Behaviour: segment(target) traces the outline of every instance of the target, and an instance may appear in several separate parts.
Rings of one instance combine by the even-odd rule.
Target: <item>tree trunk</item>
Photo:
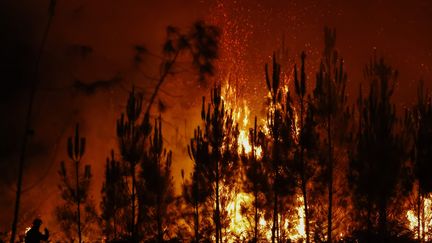
[[[278,206],[279,197],[278,193],[279,179],[280,181],[278,169],[279,156],[278,158],[279,153],[278,148],[279,148],[278,141],[278,135],[274,135],[274,139],[273,158],[273,171],[274,175],[273,190],[274,195],[273,216],[272,237],[272,243],[276,242],[277,240],[277,230],[279,226],[278,225],[278,211],[279,213]]]
[[[278,195],[276,187],[277,182],[278,178],[278,174],[276,170],[275,182],[276,180],[274,187],[274,201],[273,214],[273,218],[272,235],[272,243],[275,243],[276,241],[276,230],[278,227]]]
[[[256,243],[258,242],[258,225],[259,221],[258,216],[258,191],[257,178],[256,178],[258,173],[257,162],[255,152],[256,130],[257,132],[257,118],[255,117],[254,129],[252,147],[252,159],[254,171],[254,175],[255,177],[253,182],[254,200],[254,211],[255,209],[254,218],[254,235],[253,242]]]
[[[424,196],[425,195],[421,194],[421,217],[422,233],[422,240],[420,241],[425,242],[425,223],[426,225],[425,218],[425,211],[424,200]]]
[[[306,171],[306,167],[304,159],[304,145],[302,140],[303,128],[303,118],[304,102],[302,97],[300,104],[301,102],[300,113],[300,153],[301,175],[301,188],[303,196],[304,204],[305,223],[306,243],[310,243],[309,232],[309,216],[308,209],[307,192]]]
[[[379,210],[379,224],[380,236],[383,237],[387,237],[387,203],[385,199],[383,197],[380,201]]]
[[[371,220],[372,214],[372,205],[371,200],[368,196],[367,201],[367,240],[369,241],[371,240],[372,228],[372,218]]]
[[[255,210],[254,219],[254,237],[253,242],[258,242],[258,208],[258,192],[257,187],[255,181],[254,184],[254,206]]]
[[[216,238],[216,243],[222,242],[221,241],[221,233],[220,218],[220,214],[219,195],[219,160],[217,157],[216,162],[216,210],[215,214]]]
[[[157,206],[156,211],[157,209],[157,216],[156,214],[157,220],[157,234],[158,234],[157,238],[159,243],[163,242],[162,222],[161,209],[161,202],[162,204],[161,196],[162,198],[161,191],[161,184],[160,179],[161,175],[160,170],[160,165],[159,158],[157,158],[158,175],[157,176],[157,196],[156,198],[157,202]]]
[[[113,231],[114,235],[114,239],[117,240],[117,219],[116,221],[117,214],[117,210],[114,210],[113,226],[114,232]]]
[[[132,186],[131,203],[132,207],[131,224],[131,232],[132,242],[137,242],[136,234],[135,229],[135,220],[136,216],[135,207],[135,186],[136,182],[135,171],[135,163],[133,163],[132,165],[131,163],[132,182]]]
[[[328,80],[328,94],[329,98],[328,103],[329,101],[328,108],[328,133],[328,160],[329,164],[328,169],[328,177],[329,175],[328,182],[328,221],[327,238],[327,242],[330,243],[332,242],[332,223],[333,191],[333,168],[332,147],[331,122],[332,112],[332,103],[331,95],[330,80]]]
[[[418,183],[418,188],[417,205],[417,236],[420,243],[422,239],[421,230],[421,200],[420,183]]]
[[[194,227],[195,231],[195,239],[196,243],[200,242],[199,241],[199,211],[198,200],[196,200],[195,203],[194,207],[195,209],[195,214],[194,219],[195,217],[195,223]]]
[[[310,242],[309,233],[309,218],[308,207],[307,194],[306,183],[303,178],[302,187],[302,191],[304,203],[304,208],[305,220],[305,224],[306,242],[308,243]]]
[[[79,161],[75,161],[76,182],[76,193],[77,211],[77,218],[78,236],[78,243],[82,243],[81,227],[81,223],[80,218],[81,220],[80,213],[80,203],[81,199],[80,196],[79,177]]]

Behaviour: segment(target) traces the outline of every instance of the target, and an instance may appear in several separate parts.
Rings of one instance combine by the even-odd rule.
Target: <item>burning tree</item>
[[[423,242],[427,239],[426,232],[429,231],[427,220],[425,209],[426,209],[426,201],[432,190],[432,180],[429,173],[432,169],[432,126],[432,101],[431,94],[425,93],[423,81],[421,82],[418,89],[417,98],[417,103],[407,114],[405,126],[409,134],[409,140],[411,145],[409,151],[414,170],[414,176],[417,186],[416,213],[416,222],[417,220],[416,231],[417,237],[419,241]]]
[[[335,233],[345,216],[337,213],[351,199],[355,203],[353,223],[360,222],[359,230],[368,232],[366,241],[386,241],[390,239],[395,208],[394,201],[400,194],[402,171],[406,165],[404,137],[400,132],[395,107],[391,100],[397,73],[381,60],[374,60],[366,68],[366,77],[370,82],[369,96],[364,97],[360,93],[358,130],[353,139],[350,133],[352,113],[348,107],[346,90],[347,79],[342,60],[335,49],[335,32],[325,28],[325,46],[313,93],[307,94],[306,55],[302,52],[300,71],[295,65],[293,72],[294,90],[292,98],[287,81],[281,78],[281,67],[274,55],[271,69],[265,65],[265,75],[267,98],[265,118],[261,127],[256,117],[252,128],[247,127],[249,122],[240,121],[240,113],[235,106],[239,104],[224,95],[221,86],[217,85],[211,91],[210,101],[202,100],[201,121],[188,145],[188,154],[194,165],[190,179],[185,180],[183,171],[182,200],[175,199],[171,172],[172,152],[165,147],[162,131],[162,119],[160,114],[151,125],[151,110],[163,85],[176,71],[176,64],[183,54],[189,54],[200,81],[213,74],[213,61],[217,58],[219,30],[198,21],[186,34],[173,27],[167,27],[167,39],[163,46],[159,77],[154,78],[156,87],[150,92],[148,103],[144,103],[144,94],[133,87],[128,96],[125,111],[117,121],[118,159],[113,150],[106,162],[101,204],[103,232],[108,242],[158,242],[188,240],[194,242],[275,242],[296,241],[315,242],[340,240]],[[55,209],[62,228],[70,241],[75,240],[75,230],[79,243],[93,222],[99,222],[93,205],[88,195],[91,179],[90,167],[85,165],[83,173],[81,161],[85,148],[85,139],[80,137],[77,125],[75,137],[68,139],[68,153],[76,174],[71,176],[67,165],[63,161],[59,173],[62,180],[60,187],[65,204]],[[418,188],[416,198],[417,236],[420,241],[426,241],[426,212],[429,208],[432,181],[428,175],[432,153],[432,102],[420,88],[418,103],[406,116],[406,129],[410,135],[411,164]],[[189,238],[174,230],[183,222],[191,222]],[[140,64],[141,54],[146,52],[144,47],[136,46],[135,64]],[[349,188],[342,187],[347,177],[340,172],[349,165]],[[349,145],[355,146],[351,152],[346,151]],[[351,189],[353,197],[349,198],[347,189]],[[298,232],[297,236],[291,233],[294,227]],[[180,207],[188,207],[184,212],[180,212]],[[364,239],[354,235],[355,241]]]
[[[204,175],[206,185],[210,188],[213,195],[214,211],[213,220],[215,228],[215,242],[222,242],[223,238],[223,230],[229,222],[227,219],[226,206],[228,205],[230,194],[236,178],[235,175],[238,167],[237,142],[238,131],[236,126],[233,122],[231,113],[225,109],[225,105],[221,95],[221,86],[216,86],[211,93],[211,102],[206,105],[204,96],[202,106],[201,115],[203,126],[202,135],[200,126],[195,132],[195,139],[189,148],[190,154],[196,164],[195,171],[198,184],[198,176]]]
[[[258,211],[265,209],[264,198],[265,200],[265,194],[268,190],[268,181],[264,163],[262,159],[262,150],[257,150],[264,146],[266,138],[264,132],[257,125],[257,117],[255,117],[254,127],[249,130],[249,142],[251,146],[251,150],[249,154],[246,154],[243,150],[242,159],[245,174],[245,178],[243,184],[243,190],[247,193],[253,194],[253,201],[252,205],[244,205],[246,218],[252,214],[253,220],[253,228],[251,236],[252,242],[258,242],[262,235],[260,231],[259,222],[262,214]]]
[[[270,177],[268,182],[271,188],[267,194],[267,202],[272,204],[272,221],[271,238],[272,242],[280,242],[280,231],[281,227],[279,224],[282,212],[282,205],[286,205],[286,197],[295,195],[294,173],[293,166],[288,162],[292,161],[295,146],[295,119],[290,94],[283,89],[280,77],[281,67],[277,62],[274,56],[273,61],[272,76],[269,75],[268,64],[265,68],[266,85],[270,95],[269,100],[269,108],[267,118],[267,126],[269,130],[269,142],[263,146],[263,160],[267,162],[268,169],[266,175]]]
[[[70,175],[66,172],[68,167],[63,160],[59,171],[59,173],[61,180],[59,187],[64,204],[56,207],[55,214],[66,237],[72,242],[78,238],[78,242],[82,242],[83,233],[88,234],[92,231],[92,224],[97,223],[98,221],[98,217],[93,203],[89,196],[89,191],[91,179],[91,174],[90,165],[85,165],[83,173],[79,170],[82,168],[81,161],[85,151],[86,139],[79,134],[79,126],[77,123],[75,130],[75,137],[68,137],[68,144],[67,149],[68,155],[72,162],[75,174]],[[75,225],[77,229],[73,229]]]
[[[315,147],[313,142],[317,141],[311,137],[315,137],[313,119],[313,111],[310,106],[306,102],[305,98],[306,92],[306,83],[305,62],[306,54],[302,51],[301,58],[301,63],[300,80],[298,76],[297,65],[294,69],[294,76],[295,92],[298,98],[300,106],[299,123],[299,133],[298,148],[295,155],[298,171],[301,191],[304,205],[305,227],[306,242],[310,243],[310,211],[308,203],[308,190],[307,185],[312,176],[312,169],[310,163],[311,160],[305,157],[313,156],[313,152],[305,155],[305,151],[312,152]]]

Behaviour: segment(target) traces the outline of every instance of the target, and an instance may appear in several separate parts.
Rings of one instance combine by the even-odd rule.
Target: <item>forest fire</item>
[[[233,233],[242,239],[246,239],[247,237],[248,224],[249,224],[247,217],[243,216],[241,211],[242,207],[253,204],[253,198],[254,197],[249,194],[244,193],[240,193],[233,196],[234,200],[229,203],[227,209],[229,213],[229,218],[231,219],[230,224],[228,231]]]
[[[226,110],[232,114],[234,123],[238,125],[239,132],[238,137],[238,153],[248,156],[252,156],[252,148],[254,148],[254,155],[258,160],[262,158],[262,145],[254,146],[250,145],[250,133],[249,129],[253,125],[250,121],[250,110],[245,99],[239,101],[238,93],[232,85],[231,85],[228,79],[222,89],[222,99],[225,103]],[[233,242],[237,240],[246,240],[248,236],[247,233],[250,229],[252,220],[242,213],[242,208],[251,208],[254,202],[254,196],[250,193],[241,192],[233,194],[230,198],[232,199],[227,205],[228,216],[231,220],[227,230],[228,234],[234,233],[235,237],[227,237],[228,241]],[[296,195],[298,207],[294,210],[295,220],[286,219],[282,220],[280,216],[278,218],[282,227],[289,230],[288,238],[295,241],[304,240],[306,237],[305,226],[304,203],[302,196]],[[263,235],[267,241],[271,241],[272,233],[271,228],[273,223],[267,220],[261,215],[259,221],[260,228],[264,231]],[[293,132],[298,142],[300,131],[299,116],[294,108],[294,121]],[[265,135],[268,136],[270,131],[265,119],[260,120],[264,123],[263,130]],[[284,84],[283,90],[286,94],[289,91],[288,84]],[[269,111],[274,113],[275,107],[270,106]],[[268,93],[268,99],[272,95]]]
[[[228,211],[231,219],[230,224],[228,231],[234,233],[238,238],[236,239],[244,240],[248,237],[247,233],[251,223],[249,219],[245,216],[241,212],[242,207],[247,207],[253,204],[253,196],[249,194],[245,193],[240,193],[235,195],[233,201],[229,203],[228,207]],[[298,215],[298,220],[296,220],[297,224],[293,226],[290,226],[291,222],[287,219],[283,221],[283,228],[293,228],[289,235],[289,238],[295,241],[302,240],[306,239],[305,238],[304,210],[303,206],[299,206],[296,210]],[[259,223],[260,228],[264,229],[264,237],[267,241],[271,241],[271,222],[266,221],[263,217],[261,217]],[[301,197],[298,197],[298,202],[302,205],[302,201]],[[235,238],[228,238],[232,242],[236,242]]]
[[[226,108],[228,112],[232,113],[233,123],[237,124],[239,132],[238,137],[238,153],[242,155],[243,151],[246,155],[250,155],[252,151],[252,146],[250,143],[249,130],[251,126],[250,117],[250,110],[247,104],[246,98],[240,101],[235,88],[229,84],[229,81],[227,81],[223,88],[222,93],[222,99],[225,103]],[[255,146],[254,149],[255,156],[259,158],[261,157],[262,150],[261,146]]]
[[[425,240],[426,242],[429,241],[431,235],[430,234],[430,229],[432,225],[432,197],[430,194],[429,196],[424,198],[422,203],[423,205],[423,209],[419,212],[420,214],[420,218],[418,217],[419,213],[414,210],[408,210],[406,213],[406,217],[408,221],[408,226],[411,231],[414,232],[416,238],[420,239],[420,238]]]
[[[336,29],[320,26],[325,22],[347,23],[343,12],[359,8],[338,3],[336,12],[327,11],[322,3],[285,3],[274,1],[215,0],[208,3],[170,3],[189,17],[193,4],[197,13],[206,13],[199,21],[189,22],[155,2],[159,9],[133,28],[130,19],[118,18],[132,26],[125,34],[134,35],[119,47],[123,38],[109,38],[119,25],[113,24],[108,28],[90,28],[101,32],[90,33],[80,30],[73,38],[62,32],[53,35],[52,31],[74,30],[73,26],[63,25],[68,18],[87,24],[90,11],[86,4],[79,6],[63,3],[62,12],[56,12],[57,0],[49,0],[48,21],[38,53],[33,81],[18,88],[31,91],[21,151],[7,144],[3,148],[17,155],[20,163],[9,166],[17,171],[15,187],[8,182],[1,194],[15,199],[15,210],[8,210],[13,203],[0,200],[0,209],[11,214],[4,221],[12,227],[0,227],[0,242],[36,242],[49,238],[49,242],[110,243],[250,242],[254,243],[311,242],[430,242],[432,238],[432,96],[429,82],[420,82],[414,90],[413,68],[402,76],[389,62],[406,72],[404,65],[416,63],[427,73],[430,69],[424,60],[430,56],[430,48],[423,51],[427,57],[409,53],[410,58],[396,61],[381,58],[376,44],[386,30],[382,27],[376,36],[369,34],[347,36],[352,26],[340,24],[343,42],[336,44]],[[157,30],[142,36],[150,39],[135,39],[138,28],[156,29],[160,23],[153,19],[167,15],[173,20],[164,31]],[[108,6],[129,16],[135,8],[120,8],[110,2],[92,7],[98,13]],[[25,96],[21,93],[2,106],[21,107]],[[364,45],[375,50],[369,62],[363,63],[368,57],[356,50]],[[409,91],[409,101],[400,99],[402,85],[418,92]],[[358,21],[364,24],[366,15],[376,8],[368,7]],[[142,20],[141,8],[137,8],[136,18]],[[363,65],[363,78],[358,75],[359,64]],[[333,17],[321,21],[321,17],[331,12]],[[160,52],[153,53],[152,44],[161,48]],[[319,27],[309,28],[319,18]],[[23,124],[6,120],[2,124]],[[381,46],[389,45],[387,36]],[[53,77],[67,81],[52,82]],[[54,163],[39,162],[48,158]],[[73,42],[72,47],[64,46],[68,42]]]

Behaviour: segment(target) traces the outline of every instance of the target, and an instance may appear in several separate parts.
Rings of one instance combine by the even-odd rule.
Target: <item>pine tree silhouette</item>
[[[127,236],[128,229],[127,229],[129,202],[128,186],[126,180],[127,172],[121,162],[116,159],[114,155],[114,151],[111,151],[111,157],[107,159],[105,169],[105,179],[101,189],[102,197],[101,205],[102,213],[101,217],[103,221],[103,232],[108,242],[124,240]]]
[[[67,236],[72,238],[72,232],[71,225],[75,224],[77,228],[76,232],[78,240],[78,242],[82,242],[82,235],[84,227],[89,228],[89,225],[93,222],[97,222],[97,217],[94,205],[92,203],[89,197],[89,191],[91,179],[91,172],[90,165],[85,165],[83,173],[79,170],[82,168],[81,161],[85,151],[86,141],[85,137],[80,137],[79,130],[79,125],[77,124],[75,129],[75,133],[74,137],[69,137],[67,149],[68,155],[72,163],[72,166],[74,173],[70,175],[67,173],[68,167],[64,161],[61,162],[59,173],[61,180],[59,187],[64,204],[57,207],[56,210],[56,215],[61,227],[65,232]],[[84,219],[82,216],[82,211],[84,208]],[[75,212],[73,206],[77,207]]]
[[[210,159],[209,147],[208,142],[204,139],[202,130],[199,125],[194,132],[194,136],[191,140],[188,146],[188,152],[189,156],[194,163],[194,168],[191,177],[191,181],[183,184],[183,195],[187,204],[192,205],[193,209],[194,227],[194,242],[198,243],[201,239],[200,224],[200,210],[213,192],[206,176],[206,169],[205,165]],[[184,175],[182,172],[182,176],[184,179]]]
[[[192,58],[191,64],[198,75],[198,81],[204,84],[208,77],[214,75],[214,63],[218,56],[219,48],[219,29],[215,26],[207,24],[198,20],[188,32],[183,33],[177,28],[169,25],[166,30],[167,36],[162,50],[163,58],[160,65],[160,74],[157,80],[156,86],[151,95],[144,114],[150,114],[152,106],[154,103],[159,91],[169,75],[175,73],[175,65],[180,55],[184,53],[189,54]],[[140,52],[145,51],[140,48],[139,47]]]
[[[308,170],[304,152],[307,145],[306,141],[305,141],[307,129],[305,129],[304,123],[304,114],[307,107],[305,103],[306,87],[305,59],[306,55],[303,51],[301,57],[301,65],[300,78],[299,80],[297,72],[297,68],[295,65],[294,72],[294,76],[295,92],[299,100],[300,106],[300,117],[299,115],[300,123],[299,129],[300,131],[299,147],[298,156],[299,166],[300,182],[300,186],[303,198],[304,205],[305,223],[306,242],[309,243],[310,241],[310,219],[308,201],[307,182],[309,178],[307,171]]]
[[[120,152],[123,161],[128,171],[128,176],[131,180],[130,197],[130,221],[128,224],[128,231],[131,242],[138,242],[139,238],[137,232],[138,224],[140,224],[137,209],[137,195],[136,197],[137,189],[137,167],[145,155],[146,142],[150,135],[151,131],[151,126],[149,122],[149,116],[146,112],[143,116],[142,111],[142,95],[136,92],[133,87],[129,95],[126,107],[126,117],[124,113],[122,113],[120,118],[117,122],[117,134]]]
[[[153,132],[149,139],[150,146],[146,152],[145,157],[141,163],[141,171],[140,176],[143,182],[142,200],[140,200],[140,208],[144,208],[147,220],[143,223],[143,231],[147,232],[146,234],[146,238],[157,242],[164,242],[165,235],[169,235],[168,233],[170,220],[169,215],[169,206],[174,201],[173,188],[173,179],[171,174],[172,152],[168,151],[164,148],[162,132],[162,119],[160,117],[155,120]]]
[[[380,236],[382,240],[389,236],[387,215],[389,202],[395,195],[403,159],[403,151],[401,137],[396,131],[397,119],[394,106],[391,101],[397,76],[397,72],[385,63],[383,59],[377,60],[374,58],[365,70],[366,79],[370,81],[370,86],[369,95],[364,98],[360,93],[359,102],[359,125],[356,143],[356,149],[351,157],[349,175],[350,181],[354,194],[354,201],[357,207],[358,213],[365,212],[367,229],[369,236],[376,224]],[[372,218],[378,216],[378,223]]]
[[[417,192],[417,236],[419,241],[424,242],[426,237],[425,232],[426,228],[424,199],[428,194],[432,192],[432,179],[429,174],[432,169],[432,107],[432,97],[430,93],[425,92],[424,87],[424,83],[421,81],[418,88],[417,97],[417,102],[408,112],[405,122],[405,126],[408,130],[410,143],[411,144],[409,154],[410,154],[414,169],[414,175],[418,187]]]
[[[258,242],[261,236],[260,232],[259,223],[260,216],[258,211],[264,209],[264,204],[262,200],[264,200],[264,194],[268,189],[268,183],[267,176],[265,172],[265,166],[263,161],[256,152],[256,148],[264,145],[265,134],[263,132],[257,125],[257,117],[255,117],[254,123],[254,127],[250,129],[249,134],[249,142],[251,146],[251,151],[249,155],[242,153],[242,165],[245,172],[245,179],[243,182],[243,190],[248,193],[250,193],[254,196],[252,208],[253,224],[252,238],[251,242]],[[250,216],[247,213],[246,217]]]
[[[280,78],[281,66],[273,55],[272,76],[270,77],[267,64],[265,67],[265,75],[267,88],[270,94],[269,108],[267,116],[267,126],[269,129],[269,141],[263,145],[263,160],[267,165],[267,176],[271,179],[267,182],[270,190],[267,194],[267,202],[272,204],[272,242],[279,242],[281,239],[281,227],[279,224],[279,218],[283,212],[284,200],[289,196],[293,196],[295,192],[295,177],[292,163],[295,144],[295,122],[293,106],[289,91],[285,94],[282,88],[282,81]]]
[[[346,90],[347,76],[343,67],[343,59],[340,58],[335,48],[336,35],[335,31],[325,27],[324,32],[324,37],[325,43],[323,55],[321,62],[320,68],[316,76],[316,83],[313,91],[312,104],[318,120],[320,130],[326,131],[326,138],[322,143],[323,154],[326,149],[326,155],[322,156],[321,164],[325,175],[323,175],[324,181],[327,185],[328,196],[327,223],[327,242],[332,242],[332,231],[334,226],[333,221],[333,199],[335,191],[334,187],[335,175],[334,171],[337,166],[338,159],[333,155],[335,147],[339,150],[344,150],[349,140],[349,122],[351,113],[348,107]]]
[[[213,218],[215,229],[215,238],[216,242],[223,242],[222,228],[227,225],[228,220],[224,205],[227,206],[229,196],[227,192],[231,192],[232,180],[235,180],[235,174],[238,167],[237,144],[238,130],[232,119],[232,113],[226,110],[224,102],[221,97],[221,86],[215,86],[211,92],[211,102],[207,104],[207,110],[206,108],[205,97],[203,97],[201,116],[203,123],[202,136],[199,127],[195,132],[198,139],[199,143],[190,146],[189,150],[197,166],[198,171],[206,178],[206,182],[214,195],[214,214]]]
[[[214,62],[218,56],[219,42],[219,29],[212,25],[208,25],[201,21],[197,21],[189,31],[183,33],[178,29],[171,26],[167,27],[167,35],[162,52],[162,60],[160,66],[160,75],[155,79],[157,82],[143,110],[143,98],[142,94],[136,93],[134,87],[129,95],[126,111],[126,115],[122,114],[120,118],[117,122],[117,134],[121,159],[128,171],[128,176],[131,180],[130,199],[130,205],[129,239],[133,242],[138,242],[144,235],[138,235],[138,229],[143,229],[144,220],[147,220],[147,205],[153,203],[152,198],[145,198],[151,194],[156,193],[156,201],[167,199],[170,189],[166,178],[161,173],[158,180],[159,190],[157,193],[145,185],[150,182],[144,180],[145,177],[151,175],[144,171],[144,166],[148,169],[146,164],[160,162],[161,156],[166,158],[164,169],[167,174],[170,170],[171,152],[167,152],[163,150],[162,154],[154,154],[156,147],[151,146],[159,146],[162,142],[162,138],[148,142],[151,131],[150,119],[151,109],[162,86],[170,75],[175,73],[176,62],[181,54],[189,54],[191,57],[191,63],[194,69],[198,73],[200,83],[206,81],[207,77],[213,75],[214,67]],[[156,202],[156,216],[158,223],[158,240],[161,241],[164,233],[161,228],[163,219],[163,206]],[[146,48],[139,45],[134,47],[137,53],[134,58],[135,65],[139,65],[141,61],[141,55],[147,52]],[[141,171],[137,166],[142,161],[142,166]],[[136,178],[140,170],[141,172],[141,178]],[[159,105],[163,108],[163,104],[159,101]],[[160,132],[160,130],[155,130],[155,133]],[[162,185],[159,182],[168,184]],[[141,194],[137,198],[137,193]],[[151,147],[147,146],[149,142]]]

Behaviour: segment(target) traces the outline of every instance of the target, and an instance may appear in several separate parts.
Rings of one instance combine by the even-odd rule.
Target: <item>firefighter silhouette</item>
[[[44,234],[43,234],[39,231],[40,227],[42,224],[42,220],[38,218],[35,218],[33,222],[32,227],[26,232],[25,237],[25,243],[39,243],[42,241],[47,241],[49,237],[49,232],[47,228],[44,229]]]

